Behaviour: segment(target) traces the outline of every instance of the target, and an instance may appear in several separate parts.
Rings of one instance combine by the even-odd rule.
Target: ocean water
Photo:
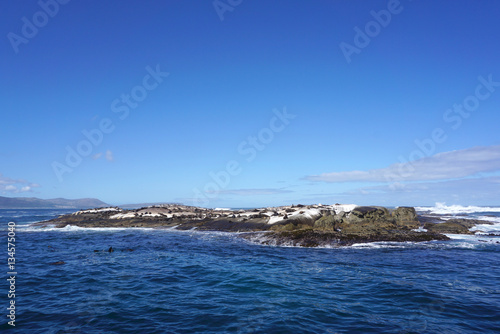
[[[423,213],[447,209],[446,216],[484,217],[499,223],[489,227],[489,233],[478,236],[454,236],[449,242],[361,244],[344,248],[320,249],[262,246],[240,239],[237,234],[225,233],[147,229],[132,229],[32,228],[31,223],[55,217],[69,211],[61,210],[0,210],[0,242],[4,245],[2,258],[7,259],[8,222],[16,222],[15,239],[16,276],[15,293],[15,328],[7,324],[9,283],[3,278],[1,289],[2,321],[0,331],[20,333],[500,333],[500,236],[489,235],[500,230],[500,210],[495,208],[468,210],[437,205],[433,208],[419,208]],[[9,270],[5,259],[1,269],[6,279]],[[63,265],[50,265],[58,261],[65,261]],[[107,251],[112,246],[115,252]]]

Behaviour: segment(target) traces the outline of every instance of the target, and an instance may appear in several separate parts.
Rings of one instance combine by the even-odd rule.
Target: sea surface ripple
[[[262,246],[245,241],[234,234],[188,231],[133,229],[118,230],[56,229],[38,230],[26,226],[31,222],[57,216],[62,211],[38,210],[0,210],[1,240],[7,243],[7,221],[16,221],[16,257],[18,274],[16,285],[16,332],[23,333],[499,333],[500,326],[500,238],[492,236],[483,241],[456,238],[449,242],[407,243],[403,244],[381,243],[334,249],[322,249]],[[4,314],[0,330],[9,329]],[[8,301],[4,295],[1,300],[5,311]],[[64,265],[49,265],[58,261],[65,261]]]

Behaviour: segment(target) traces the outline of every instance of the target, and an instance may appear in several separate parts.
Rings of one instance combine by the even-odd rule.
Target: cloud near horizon
[[[321,194],[317,193],[306,196],[299,201],[309,203],[332,203],[337,202],[358,204],[359,205],[375,205],[398,206],[402,205],[413,206],[431,206],[438,202],[445,202],[449,204],[466,205],[491,206],[497,206],[500,195],[500,176],[490,176],[486,177],[478,177],[453,180],[401,183],[387,184],[381,184],[353,189],[340,192],[325,193]]]
[[[0,193],[16,193],[33,192],[33,188],[40,187],[40,185],[26,181],[21,179],[16,180],[3,176],[0,172]]]
[[[211,192],[209,193],[212,193],[220,195],[229,195],[246,196],[267,195],[282,194],[286,193],[290,193],[294,192],[290,190],[278,189],[269,188],[267,189],[238,189],[226,190],[222,190]]]
[[[313,175],[305,177],[306,180],[321,182],[392,182],[446,180],[455,179],[473,176],[482,173],[500,171],[500,145],[494,146],[483,146],[441,153],[428,157],[405,163],[399,163],[393,164],[385,168],[375,169],[364,171],[350,171],[325,173],[318,175]]]
[[[346,192],[345,195],[355,195],[372,196],[388,198],[393,202],[402,202],[414,205],[424,202],[427,205],[438,202],[456,203],[461,203],[465,205],[498,205],[497,199],[500,195],[500,188],[498,185],[500,182],[500,176],[492,176],[490,177],[468,178],[457,180],[448,180],[433,182],[408,183],[400,184],[396,187],[389,185],[381,185],[363,188],[350,192]],[[421,201],[423,197],[426,201]]]

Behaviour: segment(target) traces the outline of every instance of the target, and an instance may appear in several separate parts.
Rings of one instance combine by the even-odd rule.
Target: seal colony
[[[359,206],[348,204],[322,205],[296,205],[244,210],[212,209],[176,204],[165,204],[130,210],[126,210],[116,207],[83,210],[46,221],[34,224],[42,227],[53,226],[60,228],[70,225],[87,228],[112,227],[172,228],[184,230],[239,232],[240,237],[263,244],[280,246],[327,247],[346,246],[360,243],[386,241],[397,242],[417,242],[437,240],[449,240],[445,233],[473,234],[468,230],[478,224],[492,224],[484,221],[461,219],[442,221],[436,216],[418,216],[413,207],[400,207],[393,209],[377,206]]]

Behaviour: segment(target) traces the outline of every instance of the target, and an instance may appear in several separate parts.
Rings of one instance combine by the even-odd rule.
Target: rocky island
[[[107,227],[173,228],[181,230],[241,232],[239,237],[266,245],[314,247],[323,246],[346,246],[358,243],[382,241],[405,242],[417,242],[449,239],[444,233],[472,234],[469,229],[478,224],[486,224],[490,222],[461,219],[457,220],[439,221],[439,217],[419,217],[413,207],[400,207],[393,209],[377,206],[361,206],[341,204],[329,205],[295,205],[245,210],[211,209],[175,204],[165,204],[130,210],[125,210],[117,207],[99,208],[80,211],[36,224],[41,227],[54,226],[61,229],[67,225],[92,228]]]

